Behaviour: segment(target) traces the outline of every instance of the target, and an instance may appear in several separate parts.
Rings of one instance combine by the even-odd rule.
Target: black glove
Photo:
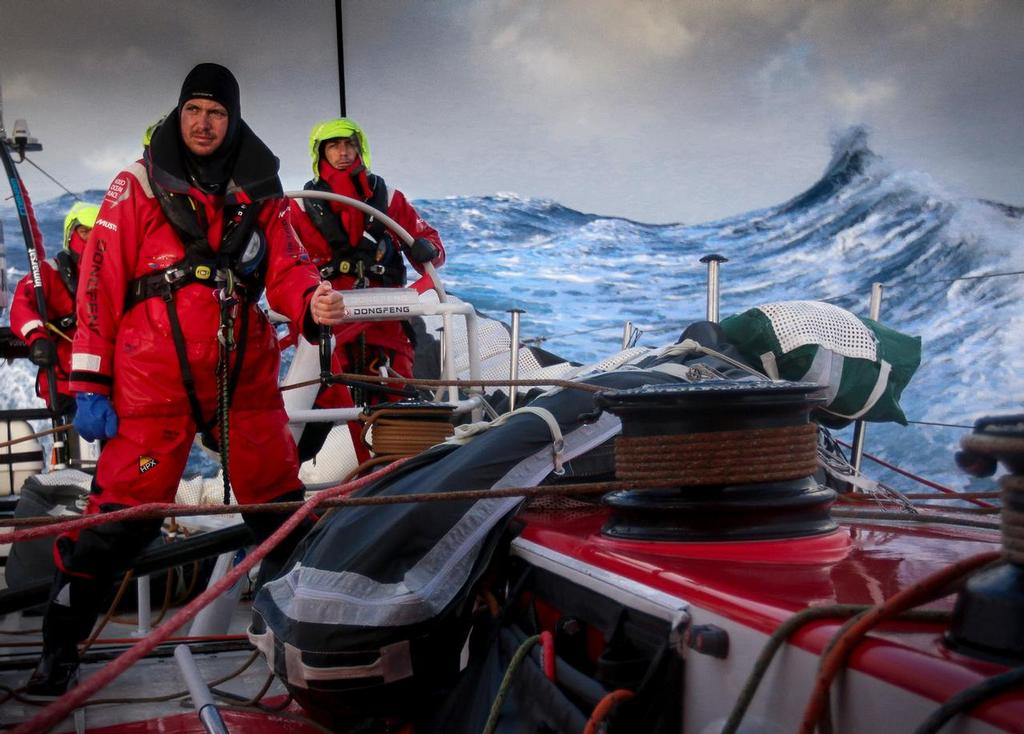
[[[31,362],[41,367],[47,367],[56,365],[57,361],[57,350],[52,340],[46,337],[41,337],[34,340],[30,348],[29,358]]]
[[[416,238],[409,248],[409,255],[412,260],[418,263],[425,263],[433,261],[439,254],[437,246],[430,241],[424,238]]]

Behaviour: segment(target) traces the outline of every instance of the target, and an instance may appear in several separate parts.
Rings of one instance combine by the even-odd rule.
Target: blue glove
[[[77,409],[74,421],[74,427],[82,438],[88,441],[113,438],[117,434],[118,418],[108,397],[104,395],[89,393],[78,393],[76,397]]]

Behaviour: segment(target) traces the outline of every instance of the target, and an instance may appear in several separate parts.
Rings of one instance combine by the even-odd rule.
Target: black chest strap
[[[76,300],[78,275],[77,262],[70,252],[63,250],[53,258],[56,270],[71,298],[72,306],[72,311],[68,314],[50,317],[49,321],[63,331],[67,331],[74,328],[77,323],[74,305]]]
[[[342,224],[341,218],[331,210],[327,202],[316,199],[305,199],[304,204],[305,210],[311,221],[330,246],[332,256],[330,261],[319,269],[321,276],[327,280],[339,275],[363,276],[378,284],[388,286],[403,286],[406,281],[406,273],[403,259],[384,223],[375,216],[365,216],[364,230],[357,242],[352,242]],[[383,178],[370,173],[367,177],[371,190],[366,202],[378,212],[386,214],[388,207],[388,188]],[[304,189],[334,193],[325,180],[321,179],[305,183]]]

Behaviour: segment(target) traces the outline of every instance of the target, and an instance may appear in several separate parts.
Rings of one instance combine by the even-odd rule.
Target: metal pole
[[[623,351],[629,348],[630,342],[632,337],[633,327],[632,322],[627,320],[624,324],[623,328],[622,345],[622,349]]]
[[[700,262],[707,264],[707,320],[716,324],[719,320],[719,264],[729,261],[727,257],[712,253],[701,258]]]
[[[227,634],[246,579],[243,575],[228,591],[219,596],[197,614],[189,630],[189,636],[197,636]],[[246,554],[245,549],[223,553],[219,556],[206,587],[214,584],[229,572],[232,568],[243,560]]]
[[[146,637],[151,631],[151,611],[150,588],[150,575],[145,575],[137,578],[137,630],[131,634],[135,637]]]
[[[189,691],[193,705],[206,732],[210,734],[228,734],[228,730],[219,712],[209,689],[187,645],[181,644],[175,648],[174,655],[180,671]]]
[[[866,437],[866,425],[865,421],[857,420],[855,424],[851,452],[851,463],[856,473],[860,473]],[[883,283],[875,282],[872,286],[869,305],[869,318],[875,321],[879,320],[882,297]]]
[[[518,378],[518,370],[520,323],[520,315],[525,312],[521,309],[515,308],[509,311],[511,317],[510,370],[509,368],[510,381],[515,382]],[[509,385],[509,412],[516,410],[516,387],[513,385]]]

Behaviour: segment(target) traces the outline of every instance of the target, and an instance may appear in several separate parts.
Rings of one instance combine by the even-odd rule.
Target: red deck
[[[544,514],[529,514],[522,537],[578,560],[643,584],[767,634],[794,613],[811,606],[834,604],[878,604],[911,584],[962,558],[999,549],[998,532],[946,526],[870,521],[845,524],[834,534],[799,540],[726,543],[623,542],[602,537],[599,532],[607,513],[597,511],[570,519]],[[936,701],[944,701],[957,692],[1007,668],[954,653],[942,644],[943,627],[935,623],[889,623],[874,633],[851,655],[850,667]],[[1024,720],[1024,692],[995,698],[972,713],[980,719],[1015,732]],[[819,655],[841,625],[838,621],[811,622],[790,638],[790,643]],[[933,609],[952,609],[953,596],[928,606]]]

